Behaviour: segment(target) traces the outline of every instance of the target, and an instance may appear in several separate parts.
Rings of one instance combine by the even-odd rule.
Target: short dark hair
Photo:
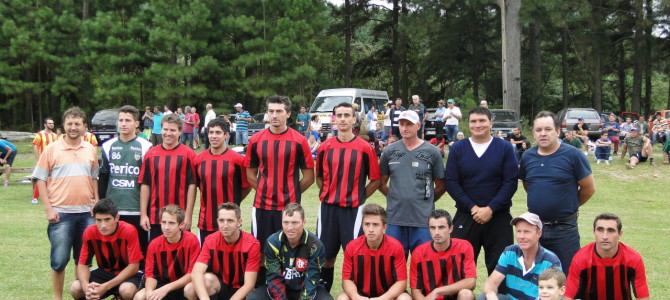
[[[132,115],[134,120],[137,121],[139,121],[139,111],[135,106],[129,105],[125,105],[119,108],[119,113],[127,113]]]
[[[45,119],[44,117],[43,124],[46,124],[49,120],[53,121],[53,118],[51,117],[46,117]]]
[[[533,120],[533,124],[537,119],[548,117],[552,119],[556,130],[560,128],[560,123],[557,116],[553,112],[547,111],[540,111],[540,112],[536,114]]]
[[[270,104],[284,104],[286,112],[290,112],[291,110],[291,102],[288,96],[274,95],[266,98],[266,107]]]
[[[290,217],[294,215],[294,213],[300,213],[302,221],[303,220],[305,219],[304,208],[298,203],[289,203],[284,209],[281,215],[285,215]]]
[[[549,268],[542,272],[538,278],[538,282],[540,281],[544,281],[552,279],[555,279],[559,288],[564,286],[566,278],[565,274],[559,269],[557,268]]]
[[[77,106],[73,106],[65,111],[63,114],[63,121],[67,118],[81,118],[85,124],[86,123],[87,123],[86,113]]]
[[[596,222],[600,220],[612,220],[616,221],[617,227],[617,231],[620,233],[622,229],[622,223],[620,217],[612,213],[602,213],[598,215],[594,218],[593,225],[593,229],[595,232],[596,226]]]
[[[386,212],[384,208],[377,204],[372,203],[364,205],[363,212],[362,211],[363,217],[368,216],[379,216],[381,219],[383,224],[386,224]]]
[[[333,108],[333,109],[332,113],[335,114],[336,109],[342,107],[346,107],[351,108],[353,114],[355,114],[355,112],[354,108],[352,104],[348,102],[342,102],[338,104]]]
[[[207,123],[207,128],[210,129],[214,127],[220,127],[224,132],[225,133],[230,133],[230,124],[227,122],[222,118],[215,118],[211,120],[210,120],[208,124]]]
[[[180,224],[184,222],[185,218],[185,213],[183,209],[176,205],[172,204],[171,204],[161,208],[160,213],[160,219],[162,220],[164,212],[177,217],[177,222]]]
[[[239,206],[235,203],[231,202],[225,202],[227,203],[223,203],[218,207],[217,212],[217,213],[222,210],[234,211],[235,213],[236,218],[239,219],[241,218],[241,210]]]
[[[179,116],[177,114],[173,113],[162,118],[161,123],[161,125],[168,123],[177,124],[180,131],[182,130],[183,122]]]
[[[118,209],[114,202],[112,200],[105,198],[98,200],[97,202],[94,206],[92,211],[94,216],[98,214],[108,214],[114,217],[118,216]]]
[[[482,115],[486,115],[489,121],[493,120],[492,119],[492,114],[489,109],[483,107],[477,106],[469,111],[468,115],[469,117],[474,114]]]
[[[432,211],[429,217],[429,219],[434,219],[445,218],[447,221],[449,227],[452,227],[452,218],[448,211],[447,211],[443,209],[436,209]]]

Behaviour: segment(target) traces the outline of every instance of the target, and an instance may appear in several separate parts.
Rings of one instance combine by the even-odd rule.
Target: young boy
[[[561,300],[566,290],[565,283],[566,277],[562,271],[558,269],[554,268],[550,268],[541,273],[539,277],[538,283],[539,295],[538,300]]]
[[[88,226],[84,232],[82,246],[77,267],[77,279],[71,284],[70,293],[74,299],[104,299],[111,295],[116,295],[125,300],[132,300],[140,284],[142,273],[138,273],[140,261],[142,257],[137,232],[134,226],[119,220],[118,209],[110,199],[100,199],[93,208],[93,214],[96,224]],[[95,256],[98,268],[93,270],[89,269],[94,255]]]
[[[609,165],[610,151],[612,143],[609,138],[607,131],[604,131],[601,135],[600,139],[596,140],[596,146],[595,151],[596,163],[599,164],[603,162]]]
[[[134,300],[157,299],[175,300],[184,299],[183,289],[191,280],[191,272],[200,251],[200,244],[197,237],[192,233],[184,230],[185,211],[172,203],[161,209],[160,217],[161,227],[163,234],[152,241],[148,248],[146,260],[145,287],[135,295]]]

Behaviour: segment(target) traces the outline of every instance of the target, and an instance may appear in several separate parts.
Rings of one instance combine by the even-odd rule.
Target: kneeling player
[[[217,219],[219,232],[215,232],[206,237],[203,247],[192,272],[192,282],[185,287],[185,294],[188,299],[225,299],[241,300],[246,298],[249,293],[253,290],[260,264],[260,244],[252,235],[241,230],[242,221],[239,205],[232,203],[224,203],[218,208]]]
[[[145,287],[135,295],[134,300],[148,300],[161,299],[178,300],[184,298],[183,289],[191,280],[191,271],[200,251],[200,245],[196,236],[191,232],[183,231],[185,214],[183,210],[175,205],[169,205],[161,209],[160,216],[162,235],[151,241],[147,251],[145,274],[146,278]]]
[[[119,220],[118,210],[112,201],[108,199],[100,199],[93,208],[95,224],[87,227],[83,234],[81,251],[77,268],[77,275],[78,279],[73,282],[70,289],[70,293],[74,299],[103,299],[111,295],[117,295],[124,300],[129,300],[133,298],[140,284],[142,274],[138,272],[140,262],[142,258],[137,232],[134,226]],[[98,268],[91,271],[90,267],[93,256],[95,256]]]
[[[412,291],[412,296],[414,300],[433,299],[474,299],[473,289],[476,283],[476,267],[473,255],[473,248],[468,241],[449,237],[453,229],[451,216],[446,210],[438,209],[432,212],[429,218],[428,225],[432,240],[417,247],[412,254],[410,269],[410,284]]]
[[[408,300],[412,298],[405,292],[407,276],[405,256],[403,246],[395,239],[385,234],[386,226],[386,213],[383,207],[376,204],[368,204],[364,206],[362,223],[364,235],[355,239],[348,244],[345,251],[342,276],[344,293],[338,296],[337,300],[356,300],[362,297],[386,299]]]

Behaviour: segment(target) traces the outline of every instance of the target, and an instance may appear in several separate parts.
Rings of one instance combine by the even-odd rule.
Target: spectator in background
[[[366,115],[367,120],[368,124],[368,133],[370,133],[370,132],[374,135],[377,129],[378,120],[377,115],[377,111],[375,106],[371,106],[370,109]]]
[[[204,140],[205,148],[209,148],[210,142],[209,144],[208,135],[208,125],[210,121],[216,118],[216,114],[211,103],[207,103],[209,104],[206,104],[206,112],[204,120],[203,128]]]
[[[666,119],[659,113],[657,113],[653,122],[653,127],[652,131],[653,131],[652,143],[659,143],[663,144],[669,139],[670,133],[668,130],[668,124]],[[664,164],[668,164],[668,157],[665,153],[663,159]]]
[[[311,134],[308,137],[308,142],[310,149],[311,154],[313,159],[315,159],[317,154],[318,149],[320,145],[320,141],[316,139],[315,135]]]
[[[88,124],[85,120],[84,122],[84,135],[82,136],[82,140],[96,147],[98,146],[98,142],[96,136],[92,133],[89,130]]]
[[[488,108],[488,104],[487,100],[483,99],[481,100],[480,101],[479,106],[485,108],[489,109]]]
[[[630,117],[626,117],[626,121],[624,123],[620,124],[620,128],[619,139],[621,141],[625,140],[624,139],[630,132],[633,127],[637,127],[632,122],[632,118]]]
[[[520,161],[521,157],[524,152],[529,146],[529,142],[527,138],[522,134],[521,127],[516,127],[508,134],[506,139],[514,146],[516,155],[517,161]]]
[[[438,107],[437,107],[435,112],[433,115],[433,119],[435,123],[436,135],[441,136],[444,140],[445,125],[444,121],[445,117],[446,109],[444,100],[440,99],[437,103]]]
[[[13,163],[17,153],[17,149],[15,145],[0,136],[0,167],[4,166],[4,173],[5,177],[4,182],[4,187],[8,187]]]
[[[447,99],[447,107],[445,111],[444,116],[446,132],[446,139],[451,142],[455,140],[455,136],[459,130],[459,122],[462,118],[462,114],[460,108],[456,106],[454,99]]]
[[[197,149],[200,145],[199,131],[200,123],[200,117],[195,106],[194,106],[192,107],[191,108],[192,119],[193,125],[193,148]]]
[[[392,111],[395,107],[394,101],[390,100],[387,103],[386,108],[384,112],[384,116],[383,127],[386,137],[390,136],[392,133],[391,126],[392,128],[392,122],[393,116],[391,115]]]
[[[193,149],[193,142],[194,124],[195,126],[193,115],[190,110],[191,109],[187,105],[186,114],[184,114],[182,131],[181,140],[182,143],[192,149]]]
[[[450,148],[452,147],[454,143],[465,139],[465,136],[463,132],[459,131],[456,136],[456,137],[455,141],[450,141],[448,144]]]
[[[582,149],[582,145],[583,145],[579,138],[576,137],[574,131],[568,131],[566,132],[565,133],[565,138],[561,141],[564,143],[572,146],[580,150]]]
[[[632,169],[639,163],[649,160],[651,166],[653,163],[653,157],[651,141],[647,138],[640,135],[638,129],[634,126],[628,136],[624,139],[622,143],[623,147],[621,155],[622,160],[627,153],[629,157],[628,162],[626,165],[628,169]]]
[[[181,107],[177,107],[177,109],[176,113],[182,121],[182,123],[185,119],[185,115]]]
[[[170,109],[168,105],[164,105],[163,111],[163,115],[166,115],[173,114],[173,113]]]
[[[311,114],[307,113],[306,107],[301,105],[300,108],[299,114],[298,114],[296,119],[297,129],[301,134],[306,135],[307,133],[308,125],[310,121],[310,115]]]
[[[312,115],[309,124],[309,133],[315,137],[315,139],[320,140],[320,134],[322,126],[321,122],[318,115]],[[331,126],[334,127],[335,122],[331,122]]]
[[[35,160],[38,161],[41,155],[44,151],[48,145],[52,143],[58,139],[58,135],[55,131],[54,133],[55,121],[50,117],[45,118],[43,123],[44,129],[35,134],[35,136],[32,142],[35,156]],[[38,204],[39,191],[34,183],[33,186],[33,195],[31,203],[34,204]]]
[[[648,137],[651,138],[651,137],[649,134],[649,126],[647,122],[645,121],[645,117],[644,115],[640,115],[638,118],[638,120],[636,122],[636,126],[638,127],[640,134]]]
[[[150,106],[146,106],[145,109],[144,113],[142,117],[142,126],[145,136],[150,137],[152,132],[153,124],[153,114]]]
[[[608,116],[608,121],[604,123],[604,127],[607,132],[611,142],[612,142],[613,148],[613,155],[617,155],[620,141],[618,135],[619,137],[620,126],[618,122],[616,121],[616,117],[613,113]]]
[[[401,138],[399,126],[399,117],[402,111],[406,110],[406,108],[402,106],[402,101],[404,101],[400,98],[396,98],[395,103],[395,107],[392,108],[391,113],[392,126],[391,130],[393,135],[398,139],[400,139]]]
[[[238,103],[234,105],[236,112],[236,121],[235,119],[236,127],[236,133],[235,142],[237,145],[241,145],[246,146],[248,143],[248,126],[249,122],[253,121],[253,119],[248,111],[244,110],[242,103]]]
[[[610,156],[612,143],[609,138],[607,131],[603,131],[600,138],[595,142],[595,151],[596,163],[599,164],[603,162],[609,165]]]
[[[573,130],[575,134],[575,136],[581,140],[583,144],[587,144],[589,140],[588,135],[589,128],[588,124],[585,123],[583,118],[580,117],[575,125],[573,125]]]
[[[425,121],[427,116],[425,107],[421,102],[421,98],[417,95],[413,95],[412,98],[412,103],[408,107],[409,110],[412,110],[416,112],[419,117],[419,119],[421,122],[418,134],[420,138],[424,138],[423,132]]]
[[[161,133],[163,113],[160,112],[160,110],[159,106],[155,106],[154,108],[152,120],[153,120],[153,123],[151,135],[151,141],[154,146],[158,145],[162,143],[162,138]]]

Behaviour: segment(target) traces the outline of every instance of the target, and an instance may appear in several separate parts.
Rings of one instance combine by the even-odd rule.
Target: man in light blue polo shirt
[[[243,105],[241,103],[237,103],[234,107],[237,111],[236,118],[236,132],[235,143],[238,145],[242,145],[246,146],[248,143],[248,126],[249,122],[253,120],[249,112],[243,109]]]
[[[539,241],[542,234],[543,224],[538,215],[527,212],[512,220],[511,224],[515,226],[515,232],[517,244],[508,246],[501,255],[496,268],[486,281],[483,294],[477,298],[490,300],[499,299],[535,300],[538,296],[538,277],[545,270],[551,268],[561,269],[561,262],[554,253],[540,246]],[[499,293],[498,288],[504,282],[507,288],[506,293]]]

